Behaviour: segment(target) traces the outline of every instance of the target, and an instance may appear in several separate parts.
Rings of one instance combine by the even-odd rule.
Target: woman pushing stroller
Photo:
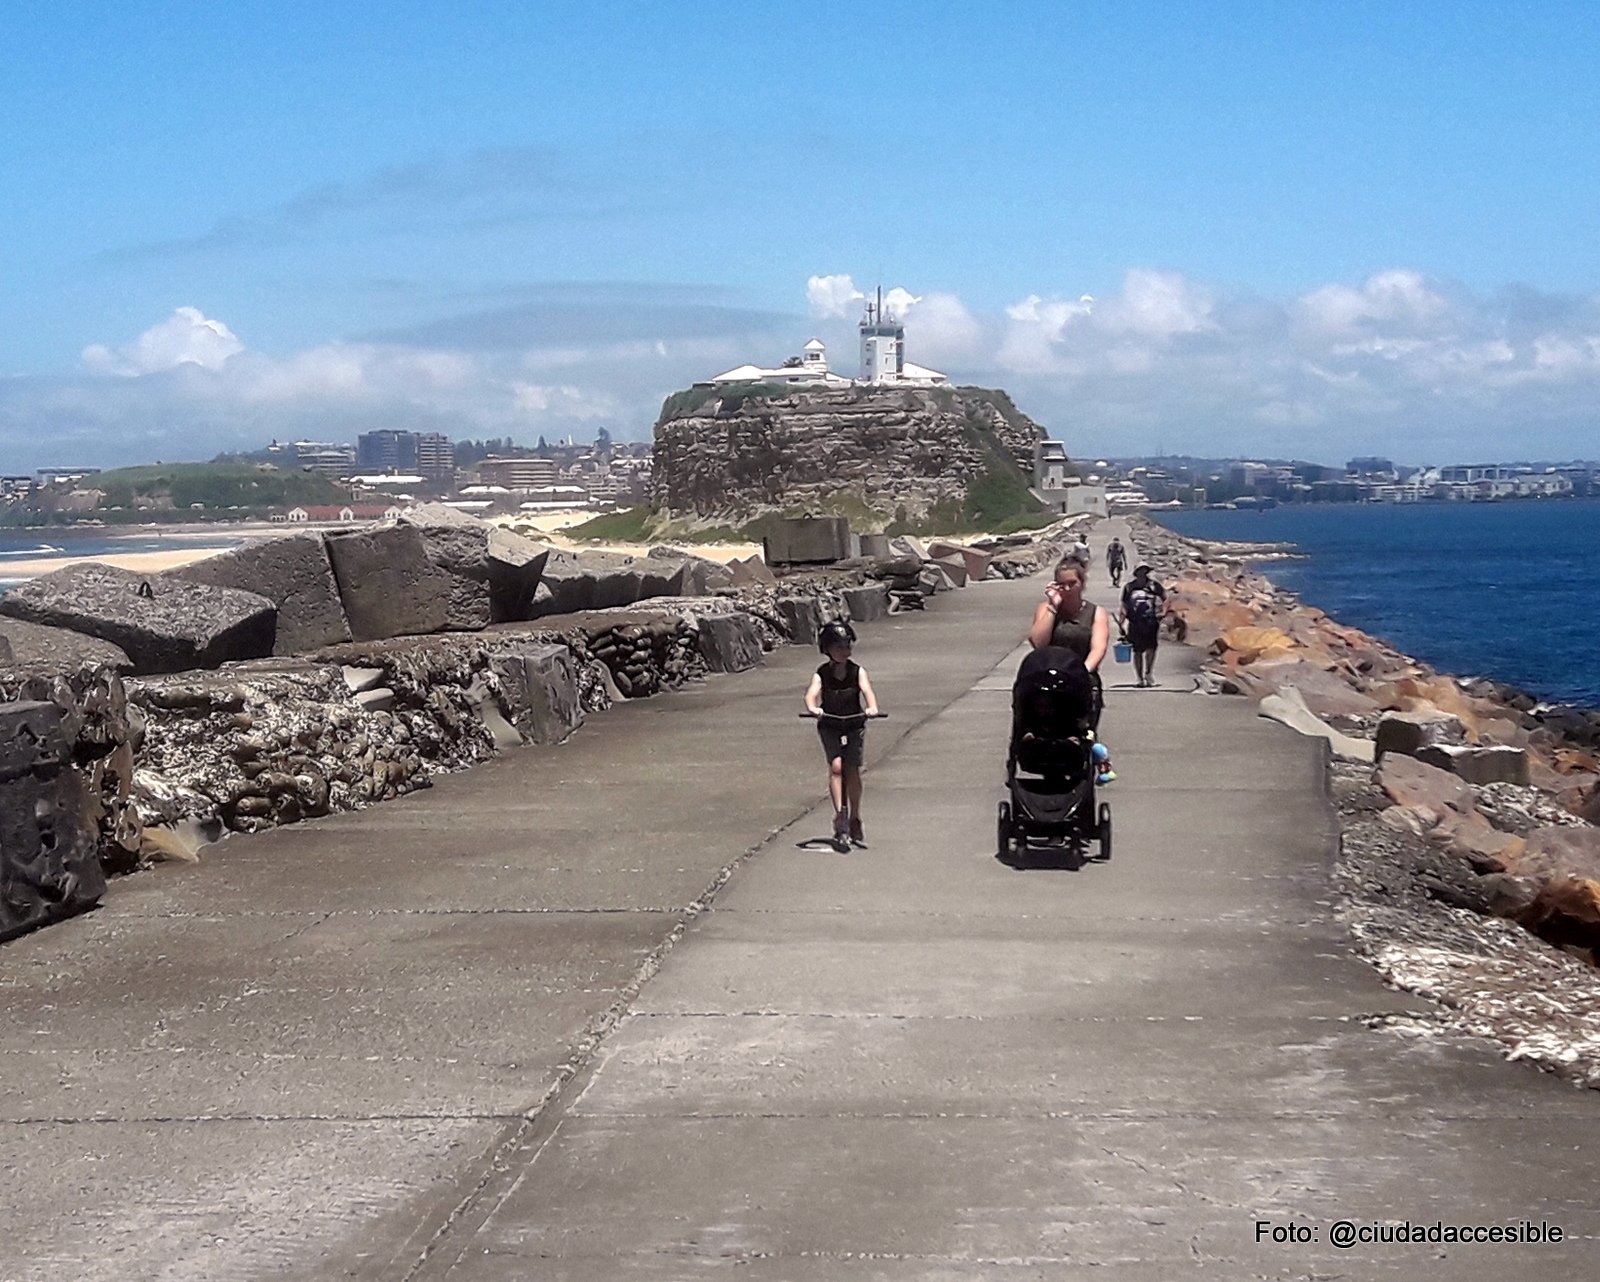
[[[1056,646],[1072,651],[1082,660],[1093,681],[1094,695],[1091,729],[1096,731],[1103,706],[1103,690],[1098,670],[1108,651],[1110,642],[1110,616],[1104,608],[1084,600],[1086,568],[1070,554],[1056,565],[1053,581],[1045,590],[1045,599],[1037,608],[1027,637],[1034,650]],[[1101,746],[1099,783],[1111,782],[1116,776]]]

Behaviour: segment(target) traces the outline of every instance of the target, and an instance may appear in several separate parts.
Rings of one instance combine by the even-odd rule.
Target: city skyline
[[[461,437],[647,436],[663,396],[724,368],[777,362],[813,336],[847,352],[864,295],[883,284],[905,318],[908,357],[963,382],[1002,387],[1076,454],[1314,457],[1384,451],[1408,459],[1592,455],[1600,374],[1600,247],[1587,232],[1600,181],[1587,146],[1600,108],[1593,54],[1600,16],[1585,6],[1347,6],[1262,12],[1242,5],[1009,6],[982,14],[952,4],[886,5],[880,34],[849,40],[855,9],[594,5],[581,12],[521,6],[248,6],[202,17],[158,6],[120,14],[73,4],[3,14],[7,242],[0,250],[0,448],[6,469],[205,456],[277,438],[347,439],[382,426]]]

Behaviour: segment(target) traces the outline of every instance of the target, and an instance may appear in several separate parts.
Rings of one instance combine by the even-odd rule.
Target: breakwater
[[[515,746],[556,744],[618,701],[664,694],[713,673],[743,672],[780,644],[811,643],[830,618],[875,621],[977,577],[1030,573],[1053,554],[1060,530],[963,549],[904,542],[892,554],[780,577],[755,557],[725,567],[670,548],[642,558],[554,551],[459,516],[421,514],[333,537],[287,535],[151,579],[83,565],[35,581],[8,598],[1,624],[0,702],[12,745],[0,778],[0,811],[8,823],[0,936],[78,912],[98,901],[106,878],[160,859],[195,859],[217,839],[394,799]]]
[[[1201,691],[1255,700],[1262,714],[1330,743],[1330,785],[1343,832],[1338,873],[1346,918],[1362,950],[1392,984],[1439,999],[1445,1026],[1493,1038],[1513,1057],[1528,1058],[1593,1086],[1600,1084],[1600,744],[1600,714],[1536,701],[1523,692],[1487,680],[1451,677],[1361,630],[1347,626],[1249,568],[1248,549],[1187,539],[1149,521],[1135,519],[1135,539],[1170,591],[1169,631],[1205,651]]]

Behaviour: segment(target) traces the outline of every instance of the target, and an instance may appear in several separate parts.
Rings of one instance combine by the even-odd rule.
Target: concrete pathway
[[[10,1233],[0,1243],[0,1278],[767,1279],[1590,1278],[1600,1260],[1591,1190],[1600,1171],[1600,1100],[1466,1043],[1410,1040],[1362,1021],[1418,1003],[1386,990],[1350,953],[1330,908],[1332,841],[1319,748],[1232,701],[1182,694],[1183,651],[1162,652],[1163,690],[1132,689],[1130,668],[1114,668],[1104,732],[1117,754],[1115,859],[1074,869],[1007,869],[992,853],[1015,647],[1041,582],[983,584],[867,632],[860,653],[894,719],[869,731],[868,850],[845,856],[796,845],[828,830],[815,734],[791,715],[812,656],[792,650],[763,671],[616,710],[557,752],[516,754],[404,802],[242,843],[205,866],[125,882],[102,913],[0,949],[0,985],[10,1017],[0,1048],[0,1161]],[[1328,1245],[1338,1220],[1560,1225],[1561,1245]],[[1261,1221],[1317,1235],[1311,1243],[1257,1241]]]

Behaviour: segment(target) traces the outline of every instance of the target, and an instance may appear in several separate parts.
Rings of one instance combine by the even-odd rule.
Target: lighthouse
[[[898,381],[904,370],[904,324],[885,310],[881,285],[876,292],[876,300],[867,302],[864,315],[859,324],[861,359],[861,381],[873,384]]]

